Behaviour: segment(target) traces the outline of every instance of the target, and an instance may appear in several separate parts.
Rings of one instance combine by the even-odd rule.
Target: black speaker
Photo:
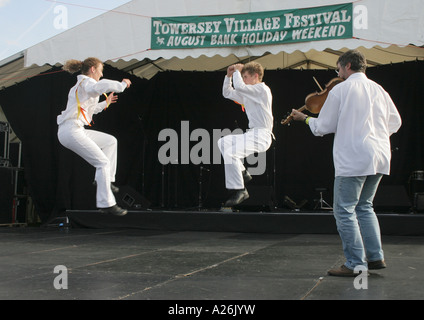
[[[274,209],[273,192],[273,186],[248,186],[246,188],[249,194],[249,198],[241,203],[234,208],[245,211],[271,211]]]
[[[118,205],[123,208],[128,209],[138,210],[143,209],[147,209],[151,205],[150,201],[149,201],[134,189],[129,186],[119,186],[119,192],[115,196]]]
[[[414,212],[419,213],[424,213],[424,192],[414,193],[414,204],[413,208]]]
[[[13,175],[13,171],[7,168],[0,167],[0,224],[9,223],[13,222],[12,221],[13,197],[14,192]]]
[[[418,193],[423,193],[424,191],[424,171],[416,171],[412,172],[408,180],[409,190],[409,194],[412,200],[414,201],[415,194]]]
[[[411,208],[411,202],[406,190],[403,185],[380,185],[376,193],[374,200],[374,207],[376,211],[390,211],[402,213],[409,212]]]

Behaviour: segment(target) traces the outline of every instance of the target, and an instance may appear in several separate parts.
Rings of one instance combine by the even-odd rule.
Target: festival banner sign
[[[156,17],[152,18],[151,33],[151,49],[174,49],[220,47],[266,45],[300,42],[352,38],[352,3],[336,5],[309,8],[239,14],[206,16]]]

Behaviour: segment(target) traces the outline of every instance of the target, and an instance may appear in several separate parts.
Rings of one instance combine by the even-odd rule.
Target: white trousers
[[[272,133],[266,129],[255,128],[250,130],[243,134],[229,135],[223,137],[218,140],[218,145],[224,160],[226,188],[229,189],[244,189],[244,184],[242,172],[245,170],[242,160],[252,154],[255,153],[265,152],[270,147],[272,140]]]
[[[117,142],[116,138],[108,134],[102,132],[91,130],[87,130],[83,127],[79,126],[76,122],[68,120],[61,124],[58,131],[58,139],[63,146],[71,150],[80,156],[90,164],[96,168],[95,176],[95,180],[97,184],[96,203],[98,208],[106,208],[115,205],[116,201],[110,187],[111,182],[115,181],[116,168],[117,164]]]

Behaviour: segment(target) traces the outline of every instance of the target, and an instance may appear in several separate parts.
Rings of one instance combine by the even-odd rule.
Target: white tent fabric
[[[151,17],[178,16],[191,16],[231,14],[313,7],[352,2],[341,0],[308,0],[292,1],[270,0],[263,1],[253,0],[240,0],[236,1],[220,0],[209,1],[205,0],[135,0],[27,49],[25,56],[25,66],[63,63],[70,58],[82,60],[89,56],[95,56],[104,61],[109,61],[124,68],[134,64],[134,61],[168,61],[160,66],[149,66],[145,72],[148,77],[160,70],[217,70],[233,62],[235,57],[239,60],[251,57],[260,57],[266,54],[273,54],[264,60],[273,68],[284,68],[290,66],[289,60],[295,61],[293,64],[303,61],[316,61],[324,67],[334,66],[334,59],[322,62],[320,56],[327,49],[331,49],[330,56],[345,48],[349,49],[362,47],[368,49],[378,46],[387,49],[379,51],[381,55],[396,52],[396,46],[414,45],[419,47],[424,45],[424,2],[420,0],[363,0],[353,2],[354,18],[365,20],[365,28],[362,20],[359,28],[353,27],[353,39],[314,41],[276,45],[212,48],[150,50]],[[405,47],[403,61],[408,60],[423,59],[424,55],[422,48]],[[364,17],[363,8],[367,9]]]
[[[424,60],[424,0],[361,0],[353,2],[354,16],[365,28],[353,28],[353,39],[314,41],[275,45],[266,45],[238,47],[154,50],[150,50],[151,17],[230,14],[282,10],[323,6],[350,2],[343,0],[300,0],[296,1],[266,0],[134,0],[128,3],[51,38],[37,44],[18,54],[0,62],[0,88],[5,88],[50,69],[51,65],[60,65],[70,58],[82,60],[90,56],[95,56],[116,68],[150,80],[159,71],[206,71],[225,70],[227,66],[235,63],[256,60],[269,70],[293,68],[316,69],[334,68],[338,57],[346,50],[356,48],[365,53],[369,66],[417,60]],[[365,8],[366,17],[358,14]]]

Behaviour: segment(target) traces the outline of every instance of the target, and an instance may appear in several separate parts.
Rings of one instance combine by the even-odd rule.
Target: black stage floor
[[[331,277],[326,274],[328,269],[342,264],[344,260],[339,236],[330,230],[331,213],[249,213],[228,214],[208,212],[130,212],[127,217],[105,217],[93,212],[67,212],[73,227],[66,229],[54,227],[0,227],[0,299],[5,300],[29,299],[34,300],[164,300],[155,311],[157,315],[166,315],[176,306],[190,306],[195,301],[211,313],[215,304],[220,306],[230,303],[261,306],[259,301],[298,300],[393,300],[424,300],[424,235],[383,235],[383,246],[388,268],[383,270],[371,271],[369,276],[362,279]],[[411,229],[414,224],[422,227],[422,215],[406,215],[398,218],[398,227],[404,231],[406,218]],[[285,227],[266,228],[274,232],[262,232],[265,228],[254,228],[253,224],[260,221],[267,225],[285,223]],[[95,228],[77,228],[86,220],[97,220]],[[55,285],[66,284],[58,279],[67,276],[67,289],[56,289]],[[171,229],[171,214],[176,215],[174,220],[187,219],[176,223]],[[298,223],[303,223],[309,232],[303,233],[301,227],[293,228]],[[243,231],[240,225],[242,220],[251,220]],[[63,268],[54,274],[55,266],[65,266],[67,273]],[[314,233],[316,229],[324,232]]]
[[[293,211],[283,210],[267,212],[249,212],[243,211],[226,213],[215,210],[186,211],[180,210],[155,210],[129,211],[126,216],[120,217],[103,215],[95,210],[69,210],[62,216],[67,217],[73,227],[96,228],[137,228],[153,230],[184,231],[244,232],[253,233],[326,234],[337,234],[334,217],[332,211]],[[424,214],[419,214],[383,212],[376,213],[379,219],[382,235],[392,235],[424,236]]]

